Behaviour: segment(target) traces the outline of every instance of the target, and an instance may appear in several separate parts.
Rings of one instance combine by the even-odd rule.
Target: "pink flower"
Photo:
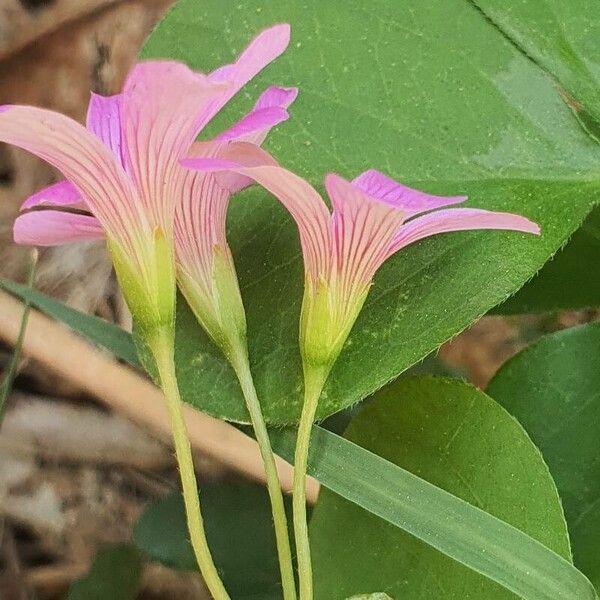
[[[430,195],[407,187],[374,170],[368,170],[350,182],[335,174],[325,176],[325,187],[333,206],[330,212],[320,195],[303,179],[277,165],[269,164],[250,166],[219,158],[189,158],[182,161],[185,166],[211,172],[232,172],[251,178],[275,195],[292,215],[298,227],[305,268],[305,291],[300,326],[301,348],[305,367],[312,367],[327,371],[336,359],[362,307],[376,272],[386,259],[401,249],[423,238],[440,233],[478,229],[505,229],[537,234],[540,228],[528,219],[514,214],[467,208],[438,209],[463,202],[465,196],[443,197]]]
[[[191,213],[202,189],[198,181],[207,179],[201,173],[194,179],[177,161],[188,152],[195,138],[206,124],[242,86],[285,50],[289,41],[289,26],[282,23],[260,33],[234,63],[220,68],[207,75],[194,72],[183,64],[172,61],[149,61],[138,64],[131,71],[120,94],[108,97],[92,94],[85,128],[66,116],[47,110],[25,106],[5,106],[0,108],[0,140],[21,147],[49,162],[64,175],[65,180],[40,191],[25,201],[14,228],[15,241],[22,244],[53,245],[106,237],[127,302],[136,319],[143,324],[172,323],[175,291],[174,248],[173,232],[176,208],[184,204]],[[245,135],[255,138],[266,123],[275,123],[286,118],[286,109],[267,103],[242,120],[230,135],[233,140]]]
[[[226,213],[231,195],[254,182],[250,179],[234,174],[216,176],[212,174],[188,170],[189,195],[196,197],[196,202],[181,203],[177,208],[175,222],[175,241],[178,284],[181,290],[197,318],[218,346],[231,358],[234,352],[245,346],[246,330],[245,315],[232,256],[226,238]],[[199,157],[219,157],[223,159],[234,159],[247,165],[274,161],[258,148],[272,127],[288,117],[285,109],[295,100],[298,91],[294,88],[269,87],[259,98],[251,112],[210,142],[194,144],[189,155]]]

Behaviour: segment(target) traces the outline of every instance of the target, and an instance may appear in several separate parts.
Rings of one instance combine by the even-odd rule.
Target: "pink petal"
[[[393,244],[390,250],[390,254],[423,238],[442,233],[466,230],[489,229],[510,230],[540,235],[540,229],[537,224],[524,217],[510,213],[465,208],[463,209],[450,209],[434,212],[414,219],[402,226],[395,237]]]
[[[200,126],[199,115],[207,104],[223,94],[224,85],[211,83],[205,75],[193,72],[184,64],[172,61],[150,61],[137,64],[131,71],[123,88],[121,108],[122,146],[126,171],[135,183],[146,211],[150,214],[154,226],[159,225],[170,231],[177,197],[176,188],[183,183],[177,179],[182,174],[177,160],[183,156],[196,137]]]
[[[203,288],[208,297],[212,296],[213,282],[213,253],[215,247],[227,248],[226,233],[226,214],[230,193],[218,184],[215,174],[187,171],[187,177],[181,201],[177,205],[174,225],[176,261],[181,270]]]
[[[233,64],[224,65],[208,75],[211,80],[221,82],[225,81],[231,83],[230,87],[206,109],[202,117],[203,124],[207,123],[244,85],[254,77],[270,63],[283,53],[289,44],[290,36],[290,26],[286,24],[278,24],[260,32],[250,43]]]
[[[229,140],[251,141],[258,145],[262,142],[271,128],[289,118],[287,111],[279,107],[270,107],[252,111],[228,129],[217,135],[215,139],[220,141]],[[259,142],[254,141],[258,136],[262,137]]]
[[[405,217],[404,211],[388,203],[383,203],[358,189],[354,184],[335,174],[328,174],[325,178],[325,188],[332,201],[333,211],[331,222],[334,250],[335,265],[344,289],[343,297],[352,298],[370,282],[376,271],[388,256],[388,249]]]
[[[59,206],[76,206],[83,207],[84,203],[80,193],[69,181],[61,181],[50,185],[35,193],[22,203],[21,210],[29,209],[33,207],[45,204]]]
[[[193,145],[188,158],[181,161],[181,165],[194,167],[195,159],[202,159],[216,165],[223,165],[227,168],[235,168],[241,165],[248,167],[267,165],[277,165],[276,161],[266,152],[254,144],[245,142],[224,143],[220,142],[200,142]],[[229,191],[231,195],[252,184],[253,180],[230,170],[226,170],[214,174],[220,186]]]
[[[330,215],[321,197],[308,182],[289,171],[278,166],[269,165],[250,167],[246,167],[232,160],[213,158],[195,158],[182,160],[183,165],[199,170],[209,172],[231,171],[250,178],[276,196],[286,208],[297,223],[307,272],[317,276],[327,270],[330,242],[329,221]]]
[[[297,89],[271,86],[261,94],[252,111],[231,127],[218,135],[215,139],[234,139],[241,141],[250,142],[260,146],[272,127],[288,118],[288,114],[285,109],[293,102],[297,95]]]
[[[27,106],[13,106],[0,113],[0,141],[15,145],[34,154],[53,165],[80,191],[91,211],[99,220],[110,236],[125,241],[129,239],[132,228],[140,227],[144,220],[137,203],[135,191],[123,170],[109,149],[95,136],[74,120],[53,111]]]
[[[22,245],[43,246],[53,246],[89,240],[104,239],[104,232],[102,226],[95,218],[91,216],[53,210],[37,210],[21,214],[15,221],[13,232],[15,242]]]
[[[230,195],[240,179],[248,179],[233,172],[206,173],[186,169],[186,184],[183,188],[182,200],[177,206],[175,220],[175,243],[178,268],[203,288],[208,297],[212,297],[213,283],[213,256],[215,247],[220,247],[225,254],[229,252],[225,233],[226,213]],[[275,164],[271,156],[253,144],[220,142],[195,142],[190,151],[190,156],[197,158],[211,158],[217,156],[224,156],[230,161],[247,166]]]
[[[377,170],[370,169],[355,178],[351,183],[359,190],[380,201],[403,210],[407,218],[420,213],[465,201],[468,197],[462,196],[443,197],[431,195],[400,184]]]
[[[298,89],[294,87],[287,87],[271,86],[265,90],[258,99],[253,108],[255,110],[271,107],[277,107],[288,108],[295,100],[298,94]]]
[[[110,148],[120,164],[124,165],[123,146],[121,124],[121,117],[122,95],[120,94],[107,97],[92,93],[88,107],[86,123],[87,129],[96,135],[104,144]]]

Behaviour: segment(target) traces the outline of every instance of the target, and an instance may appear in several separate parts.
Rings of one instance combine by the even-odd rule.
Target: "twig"
[[[97,349],[68,329],[35,310],[31,310],[22,348],[23,353],[95,397],[104,404],[150,430],[166,443],[171,444],[166,411],[160,391],[145,378],[127,367],[120,365],[111,357]],[[250,478],[264,482],[264,471],[256,442],[231,425],[186,406],[184,410],[186,423],[193,448]],[[0,338],[11,344],[15,343],[18,337],[19,319],[23,304],[5,292],[0,292]],[[292,486],[293,467],[278,457],[277,464],[283,490],[289,492]],[[310,478],[307,482],[307,499],[314,503],[318,494],[318,482]]]

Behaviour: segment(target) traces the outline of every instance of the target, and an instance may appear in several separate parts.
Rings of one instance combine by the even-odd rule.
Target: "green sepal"
[[[236,273],[230,251],[219,246],[214,246],[213,251],[212,269],[209,292],[200,282],[180,268],[178,272],[178,284],[189,305],[200,324],[214,342],[230,360],[232,354],[241,346],[246,347],[246,318]]]
[[[300,319],[300,345],[305,370],[317,368],[329,370],[338,357],[363,306],[370,286],[364,286],[362,291],[349,300],[342,297],[336,286],[331,284],[320,277],[315,284],[307,280],[305,284],[305,289]]]
[[[150,337],[160,330],[173,330],[175,319],[175,295],[176,289],[174,260],[172,244],[158,227],[148,243],[147,248],[138,261],[132,257],[114,240],[109,239],[107,243],[121,290],[134,321],[142,337]]]

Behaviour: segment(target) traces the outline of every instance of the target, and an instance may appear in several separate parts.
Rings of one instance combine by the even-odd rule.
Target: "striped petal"
[[[370,196],[382,202],[403,210],[407,218],[420,213],[450,205],[461,203],[466,200],[466,196],[441,197],[428,194],[403,185],[386,176],[377,170],[370,169],[355,178],[352,183],[355,187]]]
[[[215,139],[221,141],[250,141],[258,145],[262,142],[271,128],[289,118],[287,111],[279,107],[268,107],[250,112],[228,129],[217,135]]]
[[[201,118],[202,126],[210,120],[245,84],[253,78],[270,63],[283,53],[289,44],[290,36],[290,26],[286,24],[278,24],[260,32],[250,43],[234,63],[222,66],[209,74],[209,80],[217,82],[228,82],[230,87],[204,109]]]
[[[11,106],[0,112],[0,141],[15,145],[36,155],[58,169],[84,197],[91,211],[99,220],[109,236],[122,241],[129,246],[132,228],[141,228],[146,221],[136,201],[135,191],[123,170],[110,150],[95,136],[74,120],[53,111],[27,106]]]
[[[303,179],[291,172],[278,166],[268,165],[246,167],[234,161],[220,158],[185,159],[182,164],[200,171],[212,172],[231,171],[250,178],[276,196],[286,208],[297,223],[307,273],[317,278],[327,270],[330,241],[329,223],[330,215],[320,195]]]
[[[390,250],[391,254],[423,238],[442,233],[460,231],[484,229],[509,230],[539,235],[541,230],[537,224],[524,217],[510,213],[489,211],[480,209],[456,208],[434,212],[414,219],[403,225],[396,235]]]
[[[251,167],[265,165],[278,165],[272,156],[254,144],[245,142],[225,142],[211,141],[209,142],[196,142],[191,148],[187,158],[179,162],[184,166],[194,165],[194,159],[201,159],[208,160],[210,164],[231,166],[236,167],[240,166]],[[219,170],[215,172],[215,176],[220,186],[227,190],[231,194],[235,193],[253,183],[252,179],[229,170]]]
[[[150,216],[152,226],[161,226],[166,232],[171,230],[177,196],[175,192],[180,183],[177,179],[181,171],[177,161],[183,156],[196,137],[200,126],[199,115],[207,104],[223,94],[224,85],[211,83],[205,75],[192,71],[184,64],[172,61],[150,61],[137,64],[129,74],[123,90],[120,110],[122,138],[121,146],[126,170],[135,183],[146,211]]]
[[[226,214],[230,193],[218,183],[214,174],[190,171],[183,192],[183,202],[178,204],[175,219],[175,237],[176,259],[178,264],[188,276],[199,284],[207,295],[212,288],[212,276],[213,248],[218,247],[227,248],[226,233]]]
[[[370,282],[376,271],[388,256],[388,249],[405,217],[404,211],[388,203],[383,203],[364,193],[352,183],[335,174],[328,174],[325,179],[325,187],[332,203],[333,213],[331,222],[333,243],[333,276],[339,276],[342,293],[342,297],[350,299]]]
[[[260,145],[264,140],[272,127],[286,120],[289,116],[286,110],[295,99],[298,93],[297,88],[287,88],[272,86],[264,91],[255,104],[251,112],[246,115],[239,121],[216,137],[217,140],[229,140],[244,141]]]
[[[40,246],[54,246],[81,241],[103,239],[104,231],[99,222],[92,216],[54,210],[35,210],[21,215],[16,219],[13,231],[14,239],[17,244]]]
[[[115,95],[107,97],[92,93],[88,107],[86,122],[87,129],[96,135],[106,146],[110,148],[120,164],[124,166],[124,161],[122,131],[121,120],[122,94]]]
[[[73,184],[67,181],[60,181],[46,187],[35,193],[22,203],[21,210],[29,209],[40,205],[67,206],[83,208],[84,204],[81,194]]]

